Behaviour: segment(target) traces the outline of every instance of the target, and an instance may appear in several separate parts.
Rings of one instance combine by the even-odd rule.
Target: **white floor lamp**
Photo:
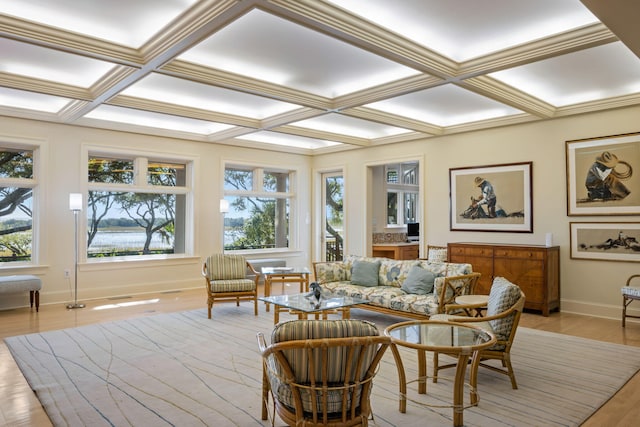
[[[75,287],[74,292],[74,302],[67,305],[68,309],[84,308],[86,304],[78,303],[77,299],[78,291],[78,226],[78,216],[82,209],[82,193],[70,193],[69,200],[69,208],[73,211],[75,220],[74,247],[75,248],[74,255],[74,263],[75,267],[74,276]]]

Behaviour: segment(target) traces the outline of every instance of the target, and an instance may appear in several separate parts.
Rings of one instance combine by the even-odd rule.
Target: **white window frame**
[[[87,145],[82,149],[82,166],[81,171],[86,187],[83,192],[83,212],[87,205],[86,197],[90,191],[128,192],[185,195],[185,222],[184,253],[170,254],[136,255],[117,257],[107,257],[87,258],[87,250],[86,239],[82,239],[79,254],[80,261],[90,264],[96,264],[125,261],[166,259],[191,257],[194,253],[194,202],[193,185],[197,161],[195,157],[174,153],[161,153],[142,150],[135,150],[117,149],[110,147]],[[88,182],[88,161],[91,156],[102,156],[117,159],[131,159],[134,163],[134,184]],[[162,161],[185,164],[185,185],[173,187],[153,185],[148,184],[146,176],[148,161]],[[87,223],[86,214],[80,216],[80,228],[86,231]]]
[[[277,253],[286,253],[296,251],[299,245],[298,240],[298,230],[297,199],[296,194],[298,170],[294,168],[251,163],[238,161],[225,161],[223,163],[221,184],[223,197],[255,197],[288,199],[289,203],[289,234],[288,247],[257,249],[224,250],[227,252],[242,255]],[[248,191],[244,190],[225,190],[224,185],[224,178],[227,169],[249,170],[253,171],[252,182],[252,190]],[[264,177],[264,171],[273,172],[285,172],[289,174],[288,192],[263,191]]]

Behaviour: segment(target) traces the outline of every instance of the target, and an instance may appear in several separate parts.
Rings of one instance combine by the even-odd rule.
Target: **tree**
[[[0,187],[0,217],[10,217],[19,211],[30,219],[21,221],[3,221],[0,233],[2,240],[0,244],[0,250],[9,251],[15,256],[30,256],[32,241],[31,233],[33,212],[30,206],[33,195],[32,187],[15,187]],[[33,178],[33,151],[6,150],[0,152],[0,177],[4,178],[29,180]]]
[[[337,176],[335,177],[328,177],[326,180],[326,203],[331,210],[330,214],[326,214],[326,223],[325,225],[327,233],[335,240],[336,244],[334,253],[327,256],[328,260],[342,260],[343,256],[342,252],[343,248],[343,238],[340,232],[333,227],[336,225],[343,225],[343,194],[344,182],[342,176]]]

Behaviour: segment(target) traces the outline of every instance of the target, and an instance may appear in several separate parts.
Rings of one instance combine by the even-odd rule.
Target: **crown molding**
[[[0,86],[20,90],[42,93],[49,95],[75,99],[90,100],[92,97],[90,90],[83,88],[50,81],[41,79],[26,77],[12,74],[0,71]]]
[[[469,90],[497,101],[542,118],[552,117],[557,109],[554,106],[525,93],[488,76],[480,76],[467,79],[456,84],[462,87]]]
[[[548,58],[618,41],[617,37],[606,27],[602,23],[597,23],[513,47],[480,57],[461,63],[458,75],[463,78],[493,72],[526,64]]]
[[[434,135],[439,135],[443,133],[443,128],[439,126],[433,125],[417,120],[409,119],[405,117],[396,115],[378,110],[364,107],[355,108],[343,111],[342,114],[354,117],[373,121],[387,125],[403,128],[421,133],[424,133]]]
[[[329,99],[286,87],[250,78],[200,65],[195,64],[184,61],[176,60],[163,66],[159,72],[176,77],[182,78],[197,82],[239,91],[276,100],[313,108],[324,110],[331,110],[331,102]]]

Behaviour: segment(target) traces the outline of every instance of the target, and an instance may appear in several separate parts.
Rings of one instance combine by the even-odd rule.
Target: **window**
[[[183,254],[186,252],[187,197],[189,193],[188,177],[191,163],[185,160],[181,161],[158,159],[153,158],[104,155],[90,153],[88,161],[88,177],[89,187],[87,203],[87,258],[94,258],[149,255]]]
[[[15,262],[31,262],[33,246],[33,193],[36,183],[34,176],[34,150],[27,149],[0,147],[0,262],[4,263]]]
[[[262,250],[290,248],[291,203],[294,195],[291,191],[291,184],[294,175],[293,171],[233,165],[226,165],[224,177],[224,195],[230,206],[229,210],[224,219],[224,247],[226,251],[241,250]]]
[[[385,166],[387,190],[387,225],[403,225],[412,222],[418,222],[418,196],[419,192],[418,177],[418,163],[413,162],[407,163],[389,165]]]

